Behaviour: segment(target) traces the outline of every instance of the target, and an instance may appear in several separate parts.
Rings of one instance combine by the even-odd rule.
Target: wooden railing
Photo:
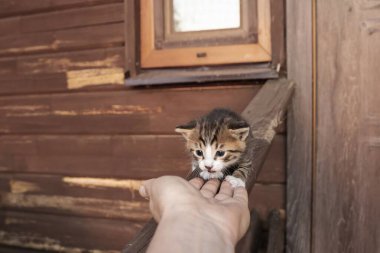
[[[255,96],[242,113],[242,116],[247,120],[251,127],[255,145],[254,146],[252,172],[248,179],[246,186],[249,193],[256,182],[256,179],[264,162],[269,149],[278,128],[284,120],[289,102],[290,102],[294,89],[294,83],[285,79],[268,81],[260,90],[259,93]],[[126,247],[123,252],[126,253],[136,253],[145,252],[153,236],[157,226],[157,224],[152,218]],[[188,181],[198,175],[200,171],[194,171],[187,176]]]

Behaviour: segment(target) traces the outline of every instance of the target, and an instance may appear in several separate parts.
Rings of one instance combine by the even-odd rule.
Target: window
[[[268,77],[276,76],[274,69],[279,62],[277,52],[283,53],[283,38],[278,42],[273,43],[272,35],[274,28],[283,29],[283,0],[152,0],[127,0],[127,22],[126,42],[128,47],[126,56],[129,63],[128,69],[131,77],[140,80],[143,76],[152,78],[159,75],[163,82],[166,77],[173,76],[176,82],[181,82],[181,76],[187,76],[182,81],[200,81],[217,76],[229,76],[229,79],[245,79],[258,73],[267,72]],[[130,33],[134,34],[133,43],[129,37]],[[275,2],[275,8],[271,7],[271,2]],[[132,27],[131,22],[138,25]],[[273,17],[281,12],[280,16]],[[171,79],[164,82],[170,83]],[[284,35],[282,30],[280,37]],[[210,71],[214,71],[213,75]]]

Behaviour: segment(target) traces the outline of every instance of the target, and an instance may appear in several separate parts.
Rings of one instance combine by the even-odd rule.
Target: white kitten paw
[[[225,179],[226,181],[230,183],[233,188],[240,187],[245,187],[245,182],[242,180],[233,176],[227,176]]]
[[[209,178],[212,179],[212,178],[217,179],[221,179],[225,176],[224,175],[222,172],[218,171],[217,172],[209,173],[210,174]]]
[[[210,178],[210,173],[206,171],[201,171],[203,172],[200,172],[199,176],[205,180],[209,180]]]
[[[205,180],[214,179],[222,179],[224,175],[221,171],[220,173],[220,171],[211,173],[207,171],[203,171],[198,175],[201,175],[199,176]]]

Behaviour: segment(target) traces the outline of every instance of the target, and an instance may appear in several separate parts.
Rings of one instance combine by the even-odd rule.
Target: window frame
[[[185,47],[211,45],[236,44],[257,42],[257,0],[242,0],[241,5],[241,25],[239,28],[231,29],[211,30],[201,31],[177,32],[172,30],[172,25],[173,15],[164,15],[164,13],[172,13],[173,6],[172,5],[172,0],[154,0],[155,29],[155,47],[158,49],[176,47]],[[255,16],[249,14],[254,12]]]
[[[155,45],[155,27],[154,0],[141,0],[140,10],[141,52],[141,68],[181,67],[230,64],[262,62],[267,62],[271,61],[271,39],[270,31],[271,24],[270,1],[266,0],[257,0],[258,32],[258,39],[257,43],[213,46],[174,48],[169,48],[157,49]]]
[[[254,63],[223,65],[217,65],[163,68],[158,68],[146,69],[141,67],[141,61],[140,52],[141,48],[140,41],[140,16],[141,4],[140,0],[124,0],[125,28],[125,75],[126,79],[125,84],[131,86],[165,84],[195,83],[225,81],[232,80],[254,80],[278,78],[282,72],[286,71],[285,25],[285,0],[266,0],[270,1],[271,27],[271,41],[272,61],[263,63]]]

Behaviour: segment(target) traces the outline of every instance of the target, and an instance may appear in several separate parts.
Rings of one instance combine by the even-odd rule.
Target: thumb
[[[151,192],[152,184],[155,179],[150,179],[145,181],[140,185],[139,192],[142,197],[147,198],[149,199],[151,195]]]

